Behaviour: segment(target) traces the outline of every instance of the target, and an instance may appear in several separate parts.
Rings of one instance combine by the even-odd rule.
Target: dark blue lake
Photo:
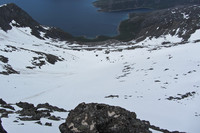
[[[117,28],[120,22],[121,21],[127,18],[128,18],[128,12],[106,13],[96,11],[99,10],[93,6],[92,3],[95,0],[0,0],[0,4],[11,3],[11,2],[16,4],[28,13],[37,21],[41,24],[43,25],[52,26],[58,27],[67,32],[75,36],[85,36],[89,38],[93,38],[97,36],[98,35],[102,35],[113,36],[118,34]]]

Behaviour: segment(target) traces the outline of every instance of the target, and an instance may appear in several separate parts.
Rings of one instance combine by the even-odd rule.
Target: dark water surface
[[[120,22],[121,21],[127,18],[128,18],[128,12],[106,13],[96,11],[99,10],[93,6],[92,3],[95,0],[0,0],[0,6],[1,4],[10,3],[14,3],[16,4],[28,13],[37,21],[42,25],[53,26],[60,28],[65,31],[75,36],[85,36],[89,38],[93,38],[99,35],[102,35],[113,36],[118,34],[117,28]]]

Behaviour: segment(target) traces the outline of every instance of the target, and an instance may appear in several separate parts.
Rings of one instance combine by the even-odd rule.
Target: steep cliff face
[[[146,8],[160,9],[173,7],[179,5],[196,4],[200,4],[200,0],[98,0],[92,4],[97,7],[100,8],[100,11],[110,12],[115,11],[127,10],[131,9]]]

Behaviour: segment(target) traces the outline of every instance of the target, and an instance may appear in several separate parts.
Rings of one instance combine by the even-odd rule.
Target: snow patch
[[[200,29],[199,29],[195,31],[191,36],[189,40],[189,41],[193,42],[192,41],[200,40]]]
[[[175,11],[171,11],[172,14],[175,14],[177,12]]]
[[[40,32],[40,36],[44,38],[45,37],[45,33],[44,32]]]
[[[168,45],[171,45],[182,42],[182,38],[179,38],[176,34],[175,36],[169,35],[164,35],[158,38],[154,38],[156,37],[151,38],[147,37],[145,40],[140,42],[135,45],[140,46],[151,48],[156,48],[163,47],[163,42],[164,43],[166,43],[167,41]],[[166,45],[166,44],[164,45],[165,47]]]
[[[41,28],[42,27],[46,30],[50,30],[51,28],[47,26],[42,26],[41,24]]]
[[[19,25],[14,19],[13,21],[12,19],[11,24],[18,24]]]
[[[0,8],[8,5],[6,4],[2,4],[4,5],[0,5]]]
[[[2,64],[0,64],[0,72],[4,71],[4,68]]]
[[[184,19],[189,19],[189,14],[184,13],[180,13],[182,14]]]
[[[180,29],[179,27],[176,31],[175,35],[177,35],[179,33]]]

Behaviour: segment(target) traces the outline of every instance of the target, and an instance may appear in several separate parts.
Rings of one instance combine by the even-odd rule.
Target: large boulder
[[[2,123],[1,118],[0,121],[0,133],[7,133],[4,129],[1,123]]]
[[[149,129],[150,123],[146,121],[142,121],[136,118],[136,114],[133,112],[131,112],[120,107],[114,106],[110,106],[105,104],[89,103],[91,104],[80,103],[75,109],[70,112],[67,118],[65,123],[61,124],[59,128],[61,132],[62,133],[76,133],[80,132],[85,133],[138,133],[142,132],[143,133],[148,133],[152,132]]]

